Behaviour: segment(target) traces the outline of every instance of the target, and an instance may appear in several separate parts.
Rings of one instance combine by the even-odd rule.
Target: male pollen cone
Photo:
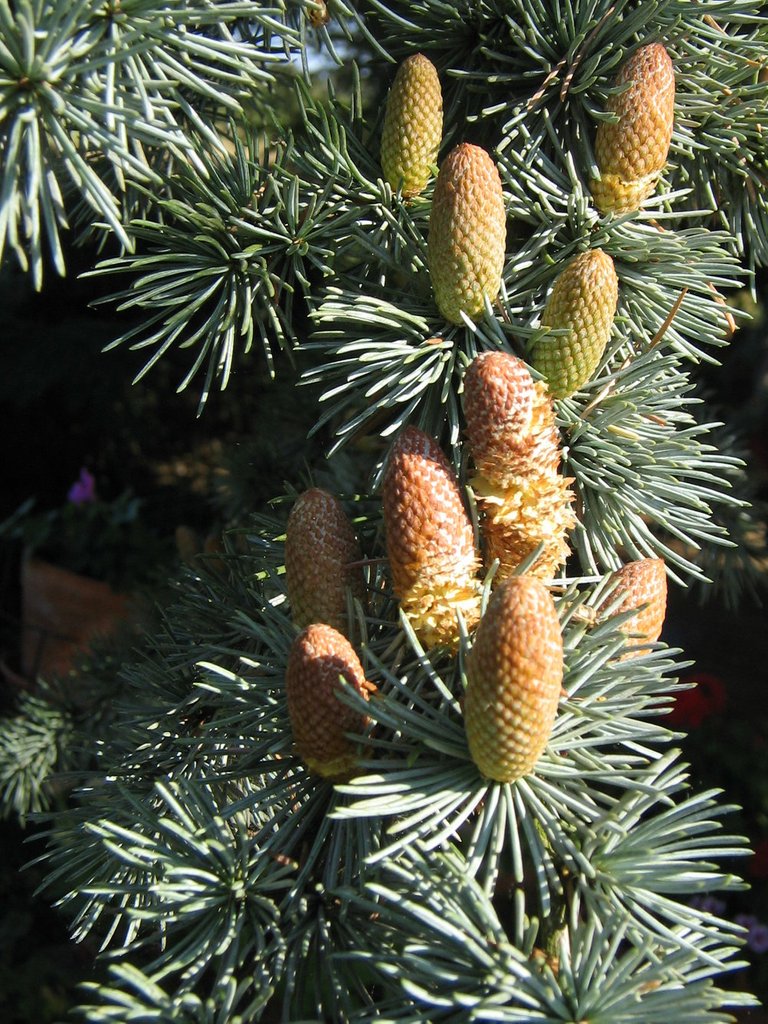
[[[455,646],[459,640],[457,612],[461,612],[468,628],[472,628],[479,617],[480,585],[477,576],[479,561],[475,550],[472,526],[463,502],[462,492],[455,471],[435,440],[414,426],[407,426],[392,445],[383,477],[383,507],[387,550],[394,592],[420,641],[428,648],[440,645]]]
[[[355,650],[343,635],[327,624],[317,623],[306,627],[294,640],[287,661],[285,679],[288,708],[296,750],[309,769],[327,778],[343,778],[353,770],[357,759],[355,744],[346,734],[363,732],[368,718],[344,704],[339,698],[343,680],[366,700],[372,685],[366,682],[364,671]]]
[[[300,495],[293,507],[287,521],[285,549],[286,584],[293,621],[300,627],[315,623],[326,623],[346,633],[347,590],[360,599],[364,596],[364,582],[360,566],[361,552],[352,526],[339,500],[328,492],[319,488],[311,488]]]
[[[425,55],[418,53],[406,58],[398,68],[386,104],[381,145],[381,165],[386,180],[396,189],[401,185],[403,197],[412,197],[421,193],[426,186],[436,162],[442,137],[443,113],[441,88],[436,68]]]
[[[532,364],[546,379],[551,395],[557,399],[570,396],[590,380],[602,357],[610,336],[618,301],[618,279],[612,258],[601,249],[592,249],[573,258],[557,278],[542,315],[542,327],[568,331],[564,334],[541,336],[535,344],[532,355]]]
[[[610,96],[606,110],[619,117],[616,123],[601,121],[596,131],[595,154],[601,177],[592,181],[590,186],[596,206],[603,213],[613,212],[619,214],[635,210],[654,192],[660,174],[666,163],[674,124],[675,82],[674,69],[668,52],[662,44],[656,43],[640,47],[624,62],[614,84],[628,87]]]
[[[602,607],[612,607],[620,596],[620,603],[611,609],[612,616],[637,608],[637,612],[622,624],[621,631],[627,634],[638,634],[627,638],[627,648],[635,648],[657,641],[661,634],[665,619],[667,599],[667,575],[663,558],[644,558],[626,564],[612,574],[611,580],[617,582]],[[633,657],[642,652],[629,649],[623,658]]]
[[[559,620],[552,596],[544,584],[534,577],[518,576],[505,581],[494,591],[485,614],[480,621],[473,646],[466,660],[467,685],[464,703],[465,726],[471,757],[483,775],[500,782],[512,782],[532,772],[549,739],[555,719],[563,681],[563,646]]]
[[[326,0],[313,0],[315,6],[306,8],[307,19],[312,27],[319,30],[330,22],[330,14]]]
[[[549,579],[565,563],[569,551],[566,535],[575,523],[569,479],[560,475],[561,452],[552,401],[544,384],[533,379],[525,363],[508,352],[487,352],[476,357],[467,369],[464,380],[464,408],[467,440],[475,468],[471,483],[481,514],[481,526],[487,567],[498,558],[497,582],[507,578],[540,544],[544,547],[528,573]]]
[[[521,470],[557,468],[560,460],[559,442],[552,403],[543,384],[534,380],[523,360],[508,352],[492,351],[476,356],[465,372],[463,408],[466,420],[466,431],[476,469],[497,483],[504,484],[516,477]]]
[[[463,143],[452,149],[441,164],[435,188],[429,226],[428,263],[437,306],[444,317],[452,323],[462,324],[462,311],[472,320],[480,320],[484,311],[484,296],[492,303],[498,295],[504,263],[506,239],[506,215],[501,183],[497,168],[489,153],[479,146]]]

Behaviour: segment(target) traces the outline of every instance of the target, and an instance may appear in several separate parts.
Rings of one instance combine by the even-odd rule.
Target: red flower
[[[716,676],[706,673],[698,673],[694,675],[683,677],[681,682],[696,682],[696,687],[676,694],[675,702],[668,716],[668,721],[673,725],[685,728],[697,728],[708,718],[723,711],[727,703],[727,691],[723,682]]]
[[[768,879],[768,838],[763,838],[755,845],[752,857],[750,857],[747,870],[751,877],[761,879]]]

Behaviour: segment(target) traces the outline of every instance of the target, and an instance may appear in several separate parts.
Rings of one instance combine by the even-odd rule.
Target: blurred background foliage
[[[273,382],[258,358],[233,377],[225,398],[213,399],[202,418],[197,417],[197,397],[190,391],[175,394],[182,359],[171,356],[137,386],[130,383],[142,364],[142,356],[125,347],[101,353],[116,332],[114,315],[90,306],[100,295],[100,280],[77,276],[93,265],[95,254],[86,248],[67,253],[71,273],[65,280],[49,273],[42,293],[34,292],[26,276],[8,264],[0,275],[0,301],[4,322],[0,337],[0,402],[6,426],[0,444],[3,483],[0,489],[0,522],[31,497],[40,511],[60,506],[82,466],[94,474],[100,495],[111,500],[128,489],[141,498],[146,524],[174,554],[163,570],[169,577],[210,538],[280,492],[286,480],[299,481],[322,448],[322,437],[309,444],[305,438],[313,420],[313,396],[308,388],[297,399],[286,394],[292,380],[287,367],[278,367],[278,383]],[[78,980],[84,978],[92,955],[68,941],[64,924],[45,899],[33,897],[40,878],[36,868],[21,870],[35,854],[33,823],[24,830],[11,819],[0,823],[0,1017],[7,1024],[43,1024],[63,1019]],[[17,686],[20,652],[20,545],[6,540],[0,544],[0,714],[15,713],[21,694]],[[61,683],[61,690],[84,689],[87,662]],[[171,592],[161,578],[147,600],[162,606]],[[116,663],[128,652],[109,650]],[[102,663],[96,676],[104,679]]]

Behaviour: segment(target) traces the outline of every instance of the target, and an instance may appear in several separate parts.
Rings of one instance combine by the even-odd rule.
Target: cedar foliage
[[[40,286],[46,264],[65,273],[61,233],[71,231],[114,250],[93,269],[116,282],[112,304],[139,317],[114,343],[145,352],[147,372],[172,349],[189,356],[181,387],[198,387],[201,407],[249,362],[289,354],[298,386],[320,391],[315,431],[328,437],[328,462],[291,486],[327,484],[340,451],[354,452],[355,473],[337,488],[362,545],[366,592],[347,595],[346,633],[375,692],[339,685],[345,720],[361,722],[352,771],[339,781],[309,771],[295,749],[284,682],[296,634],[284,572],[286,523],[295,494],[254,512],[214,558],[200,560],[176,584],[176,600],[128,663],[86,681],[78,703],[49,686],[3,726],[0,756],[6,808],[22,814],[41,809],[57,766],[74,782],[71,803],[46,818],[48,887],[70,917],[73,939],[95,941],[110,975],[86,988],[79,1014],[89,1022],[411,1021],[718,1022],[751,997],[723,989],[723,975],[739,966],[740,930],[690,902],[692,895],[740,887],[732,859],[747,850],[719,824],[729,809],[719,793],[693,786],[664,716],[678,690],[684,653],[656,640],[624,650],[635,609],[618,609],[614,572],[634,559],[664,559],[671,586],[705,580],[715,551],[720,576],[738,592],[745,549],[724,525],[745,515],[743,467],[695,392],[696,365],[715,362],[739,315],[729,297],[768,261],[766,20],[748,0],[277,0],[271,7],[238,0],[0,0],[0,256],[17,260]],[[597,248],[613,260],[618,281],[617,314],[592,376],[551,406],[562,447],[554,461],[575,495],[570,559],[548,585],[563,637],[563,690],[550,736],[532,772],[508,782],[486,778],[469,755],[462,701],[475,626],[456,615],[453,643],[426,649],[392,593],[380,487],[392,438],[406,425],[426,433],[454,467],[478,545],[484,525],[470,486],[462,391],[466,369],[480,353],[505,352],[532,363],[549,294],[568,261]],[[507,241],[498,294],[455,324],[439,314],[430,280],[428,246],[436,174],[410,198],[384,178],[380,162],[383,105],[364,102],[357,51],[368,74],[387,76],[416,52],[433,61],[443,90],[441,160],[463,142],[486,149],[500,173]],[[676,87],[671,148],[654,190],[636,211],[600,214],[592,201],[597,127],[611,120],[617,73],[628,56],[646,43],[662,43],[672,59]],[[493,597],[495,564],[472,577],[481,612]],[[348,91],[315,87],[334,66],[352,82]],[[291,95],[296,123],[281,123],[275,95]],[[537,549],[514,570],[523,575],[541,554]]]

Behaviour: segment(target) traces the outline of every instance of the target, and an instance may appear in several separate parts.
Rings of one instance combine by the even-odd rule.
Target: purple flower
[[[747,914],[741,913],[735,916],[734,922],[738,925],[748,930],[750,930],[759,923],[757,917],[752,914]]]
[[[768,926],[759,920],[755,915],[749,914],[739,914],[734,919],[735,923],[746,929],[748,933],[746,939],[747,948],[758,954],[768,952]]]
[[[726,905],[725,901],[712,895],[696,895],[689,900],[689,904],[694,908],[716,915],[722,915],[726,909]]]
[[[747,939],[747,946],[754,952],[760,954],[764,953],[768,951],[768,925],[761,922],[757,922],[750,927]]]
[[[95,478],[86,468],[82,468],[78,479],[70,488],[67,496],[69,502],[78,505],[96,501]]]

